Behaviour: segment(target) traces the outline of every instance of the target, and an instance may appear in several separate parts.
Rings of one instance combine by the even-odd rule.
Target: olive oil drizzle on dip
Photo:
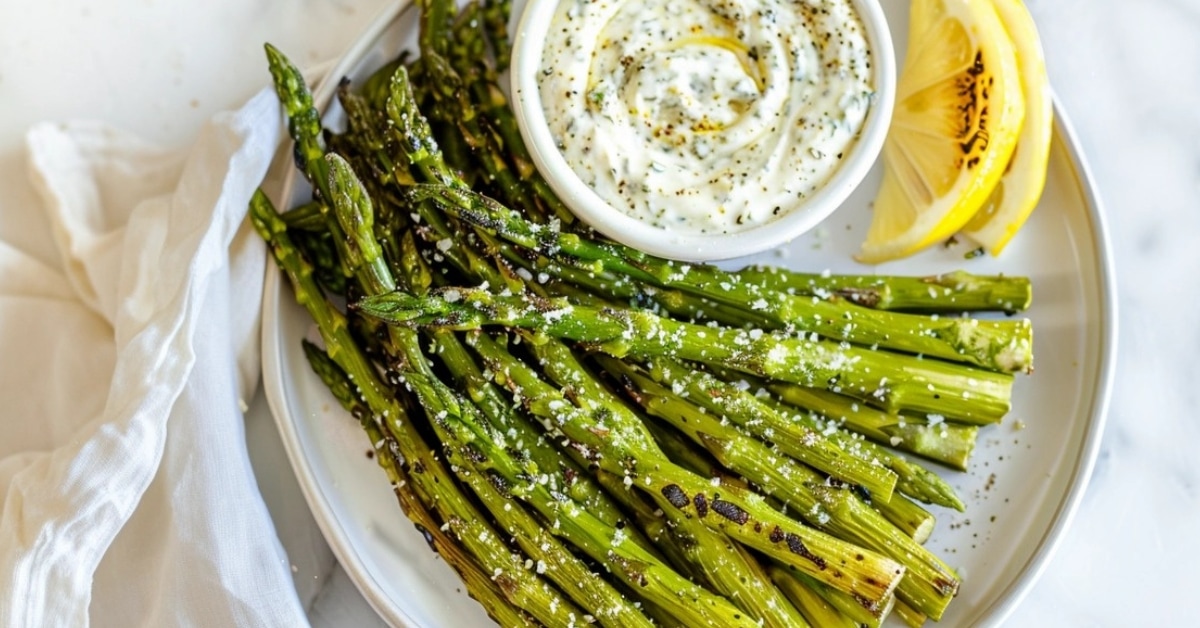
[[[639,220],[678,232],[714,234],[742,232],[792,210],[825,185],[858,137],[874,95],[871,54],[860,18],[847,0],[561,0],[544,44],[539,79],[539,93],[554,139],[569,165],[601,198]]]

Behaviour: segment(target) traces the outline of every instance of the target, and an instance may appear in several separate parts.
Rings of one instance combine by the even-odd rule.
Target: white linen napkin
[[[243,219],[251,193],[264,178],[281,138],[280,108],[273,94],[263,91],[237,112],[215,116],[188,151],[165,151],[99,123],[40,124],[27,133],[30,173],[52,222],[64,274],[25,256],[14,243],[0,242],[0,399],[11,404],[3,413],[20,421],[0,427],[0,626],[294,626],[306,624],[287,561],[254,480],[244,441],[243,412],[259,377],[258,325],[265,248]]]

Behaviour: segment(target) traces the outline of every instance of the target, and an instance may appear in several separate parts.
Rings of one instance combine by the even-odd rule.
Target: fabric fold
[[[295,626],[306,623],[285,557],[256,486],[246,450],[242,412],[258,377],[257,327],[264,259],[263,245],[242,224],[248,200],[266,173],[281,138],[279,107],[273,95],[265,90],[236,112],[215,117],[187,151],[165,151],[98,123],[39,124],[27,136],[31,175],[50,216],[65,273],[36,268],[13,248],[0,246],[0,276],[10,266],[23,265],[53,284],[39,291],[21,282],[0,282],[0,316],[18,315],[31,326],[27,336],[0,336],[0,351],[39,351],[61,318],[35,319],[37,307],[54,298],[81,324],[64,332],[80,355],[99,356],[88,376],[69,381],[51,376],[43,394],[60,400],[27,420],[67,431],[49,450],[12,452],[0,462],[0,563],[10,568],[0,573],[0,626],[171,625]],[[12,360],[0,365],[0,378],[29,379],[26,364]],[[37,357],[37,367],[77,371],[63,354]],[[91,608],[92,595],[102,596],[106,604]],[[80,411],[72,414],[71,397],[82,400]]]

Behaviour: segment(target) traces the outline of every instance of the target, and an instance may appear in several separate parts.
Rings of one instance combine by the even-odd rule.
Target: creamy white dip
[[[688,233],[733,233],[763,224],[798,207],[828,181],[860,133],[874,94],[871,55],[862,22],[848,0],[561,0],[544,44],[539,79],[540,96],[553,137],[571,168],[607,202],[652,225]]]

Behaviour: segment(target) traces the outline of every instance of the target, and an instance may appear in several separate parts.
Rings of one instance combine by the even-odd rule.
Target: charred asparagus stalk
[[[775,583],[800,610],[810,624],[824,628],[856,628],[857,624],[839,611],[785,570],[777,566],[773,566],[768,569],[770,576]]]
[[[608,626],[650,625],[637,609],[618,592],[593,573],[551,535],[558,526],[545,527],[533,519],[522,507],[514,506],[508,496],[489,479],[489,472],[500,470],[510,489],[537,469],[515,462],[501,444],[505,440],[499,431],[488,430],[486,442],[470,437],[487,431],[478,421],[478,410],[463,401],[435,377],[414,330],[390,328],[391,352],[399,358],[396,368],[420,402],[446,449],[449,462],[457,477],[472,490],[489,511],[545,575],[584,608],[590,609]],[[330,187],[334,194],[335,213],[351,244],[346,248],[360,256],[351,262],[365,294],[378,293],[396,284],[395,279],[382,261],[381,249],[373,236],[373,209],[361,184],[342,159],[330,154]],[[570,524],[561,530],[565,538],[603,563],[608,554],[596,554],[597,539],[613,535],[612,528],[569,500],[554,500],[544,486],[534,479],[526,489],[530,494],[526,500],[545,517],[565,512],[573,515]],[[604,562],[611,569],[627,564],[619,560],[643,560],[649,553],[632,543],[632,557],[623,555],[625,548],[613,549],[617,562]],[[689,598],[696,609],[720,608],[719,601],[708,600],[700,589]],[[670,599],[662,598],[647,586],[642,593],[677,612]],[[486,467],[470,452],[492,447]],[[664,587],[678,589],[683,580],[668,572]],[[451,424],[455,417],[468,425]],[[421,282],[407,276],[410,286]],[[682,616],[698,619],[702,613]]]
[[[392,324],[419,325],[466,330],[495,325],[537,330],[549,335],[588,344],[617,357],[645,358],[663,356],[722,366],[760,376],[811,386],[824,386],[891,411],[909,411],[980,420],[998,420],[1009,410],[1012,376],[962,366],[788,336],[681,322],[642,311],[576,306],[563,299],[542,299],[528,295],[504,296],[477,289],[451,288],[421,298],[398,292],[368,297],[355,304],[361,312]]]
[[[386,473],[403,511],[431,546],[462,578],[470,596],[480,602],[490,617],[502,626],[518,626],[533,628],[537,625],[520,609],[510,604],[499,587],[457,541],[452,539],[414,491],[413,485],[396,454],[394,438],[379,426],[366,403],[358,394],[345,373],[325,352],[314,344],[303,340],[303,348],[312,368],[347,412],[359,421],[373,447],[377,462]]]
[[[646,361],[646,373],[660,384],[682,389],[688,394],[688,399],[735,423],[746,427],[753,434],[778,445],[785,452],[803,462],[809,462],[792,452],[814,442],[828,442],[857,459],[898,472],[889,465],[890,457],[869,455],[860,444],[851,440],[828,423],[822,424],[810,416],[797,416],[791,412],[782,412],[767,400],[736,384],[730,383],[702,370],[690,369],[676,361],[663,358],[654,358]],[[931,473],[915,475],[909,472],[911,468],[903,467],[898,488],[902,493],[919,498],[932,494],[954,493],[952,488],[937,476]],[[835,471],[811,465],[836,477],[847,479]],[[751,388],[756,384],[770,385],[765,382],[750,382]],[[830,414],[838,421],[843,414]],[[846,405],[856,405],[847,398]]]
[[[980,276],[961,271],[923,277],[904,277],[860,275],[837,275],[802,273],[770,266],[752,266],[736,273],[744,281],[778,291],[782,291],[801,296],[840,297],[872,309],[920,312],[945,312],[999,311],[1012,313],[1026,310],[1033,300],[1030,280],[1024,277]]]
[[[330,357],[356,385],[374,420],[385,426],[395,439],[398,452],[409,465],[420,465],[421,473],[408,473],[424,502],[435,511],[486,572],[491,572],[508,602],[525,610],[544,625],[570,622],[570,615],[581,617],[583,613],[552,586],[524,568],[524,557],[509,550],[479,511],[465,498],[440,461],[432,456],[428,447],[414,430],[406,412],[379,378],[377,370],[361,352],[350,335],[345,318],[323,295],[313,279],[311,266],[298,255],[287,234],[286,226],[264,194],[260,191],[253,196],[250,207],[250,218],[257,232],[267,243],[278,265],[291,280],[298,302],[308,310],[319,330]]]
[[[601,358],[602,363],[630,383],[628,388],[635,400],[650,413],[667,421],[711,453],[728,468],[745,477],[767,494],[779,498],[809,524],[891,557],[904,565],[907,571],[896,591],[897,596],[934,618],[940,618],[959,586],[959,580],[952,570],[919,544],[866,505],[849,488],[832,485],[817,473],[722,424],[719,419],[661,386],[641,372],[618,360]]]
[[[539,375],[485,334],[468,334],[468,341],[485,360],[496,377],[518,393],[527,410],[545,422],[558,427],[571,441],[571,447],[585,448],[599,467],[623,478],[652,497],[665,497],[670,507],[700,519],[707,526],[798,569],[836,589],[855,595],[866,604],[876,604],[889,597],[905,570],[899,564],[872,551],[859,548],[801,525],[772,509],[759,494],[733,486],[715,484],[669,462],[655,446],[640,421],[630,421],[622,414],[611,412],[587,412],[575,406],[561,391],[542,380]]]
[[[779,448],[782,453],[848,483],[860,486],[869,491],[875,499],[885,502],[891,499],[896,482],[895,474],[882,465],[850,455],[817,431],[790,421],[762,403],[751,393],[726,383],[707,373],[687,368],[676,361],[664,358],[655,358],[647,361],[647,372],[656,382],[686,394],[688,399],[715,413],[717,417],[730,421],[762,440]]]
[[[843,301],[836,302],[791,295],[744,281],[736,275],[707,265],[678,264],[616,244],[591,240],[575,234],[554,231],[529,222],[493,200],[468,190],[427,185],[413,187],[413,202],[432,201],[447,212],[470,223],[495,232],[500,238],[548,257],[566,256],[593,263],[595,267],[662,287],[674,287],[765,316],[782,327],[793,328],[835,339],[968,363],[999,372],[1025,371],[1032,368],[1032,335],[1030,321],[984,321],[951,317],[937,318],[874,310]]]
[[[413,331],[393,328],[394,351],[405,356],[399,367],[406,383],[415,393],[447,450],[453,469],[507,529],[515,535],[523,550],[540,565],[550,564],[547,576],[588,609],[597,609],[601,623],[616,626],[638,625],[642,616],[615,591],[593,577],[579,561],[547,537],[548,532],[523,513],[523,509],[510,507],[498,489],[487,478],[492,472],[503,478],[508,491],[518,495],[554,523],[551,528],[596,560],[602,562],[629,585],[640,584],[640,594],[692,624],[736,625],[742,618],[729,603],[682,579],[636,543],[621,543],[624,532],[595,518],[591,513],[568,500],[554,498],[539,480],[529,478],[534,469],[513,460],[501,433],[482,424],[477,410],[435,379]],[[372,209],[359,182],[338,157],[329,156],[336,214],[352,243],[348,248],[359,255],[351,266],[362,270],[364,292],[377,291],[395,283],[390,276],[372,276],[387,273],[385,267],[374,263],[380,251],[371,233]]]
[[[843,396],[832,394],[828,392],[780,382],[764,383],[766,389],[787,404],[825,416],[842,424],[848,429],[868,437],[875,441],[937,461],[959,470],[965,470],[975,446],[978,430],[975,426],[946,422],[942,416],[917,417],[886,413]]]

